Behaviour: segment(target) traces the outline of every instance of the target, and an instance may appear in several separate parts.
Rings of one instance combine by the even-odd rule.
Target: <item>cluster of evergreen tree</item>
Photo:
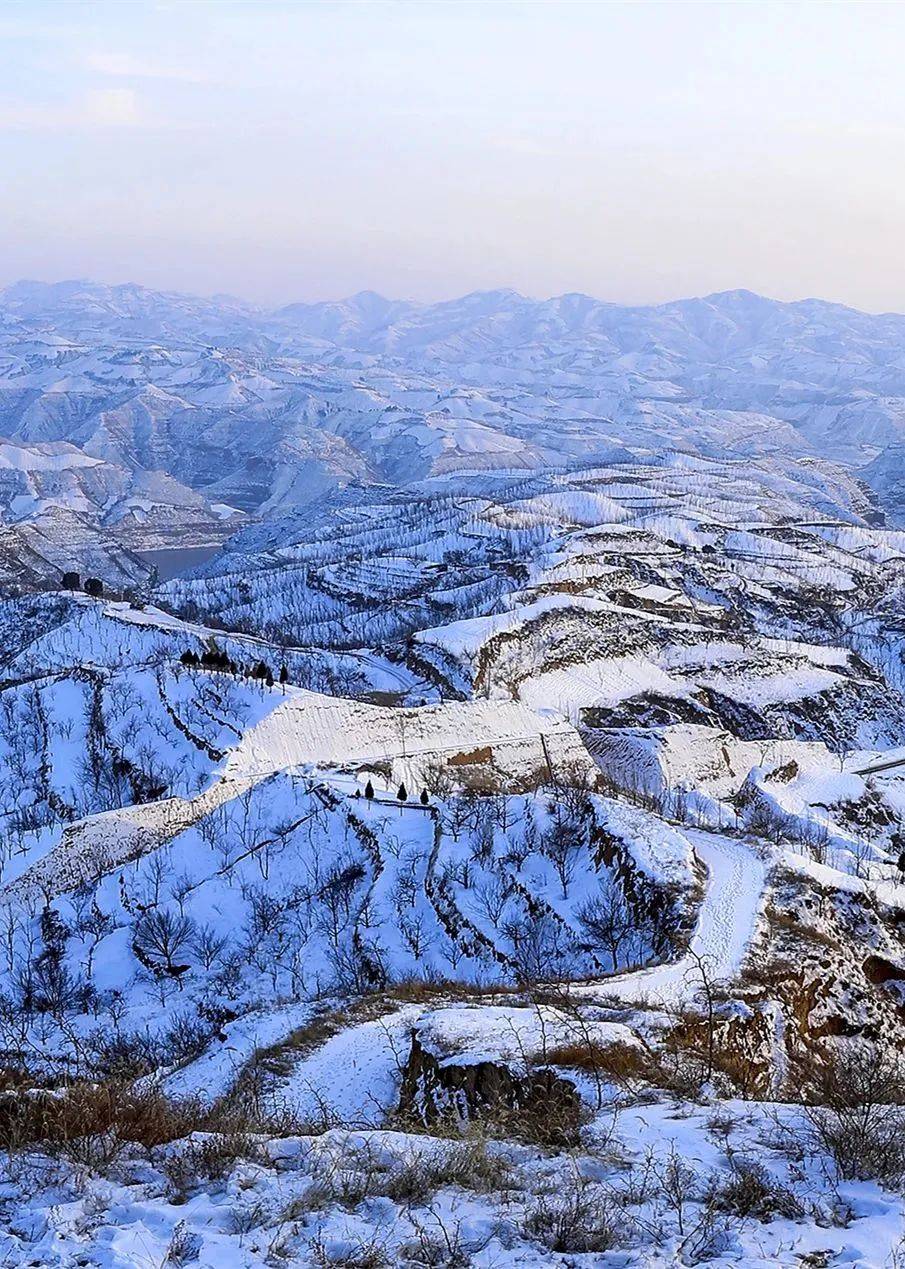
[[[82,588],[86,594],[96,598],[103,596],[104,592],[104,585],[101,579],[92,576],[87,577],[82,585],[79,572],[74,571],[65,571],[62,575],[62,586],[64,590],[76,591]]]
[[[235,674],[239,673],[239,665],[224,652],[218,649],[206,649],[200,656],[193,650],[189,649],[182,653],[180,660],[183,665],[190,667],[199,667],[218,670]]]
[[[408,802],[408,792],[403,781],[399,786],[397,793],[397,798],[400,803]],[[368,779],[364,792],[366,797],[370,802],[375,796],[375,792],[372,781]],[[430,802],[430,797],[427,789],[422,789],[419,800],[422,805],[427,806]]]
[[[250,666],[242,666],[216,646],[211,646],[199,655],[190,648],[181,654],[180,660],[183,665],[190,668],[204,668],[242,676],[263,682],[269,687],[274,685],[274,674],[267,662],[262,659]],[[284,685],[288,682],[288,668],[284,663],[279,670],[279,682]]]

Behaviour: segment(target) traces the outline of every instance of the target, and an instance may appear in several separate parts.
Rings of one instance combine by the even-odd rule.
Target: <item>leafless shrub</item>
[[[116,1080],[124,1083],[150,1073],[159,1068],[191,1060],[200,1053],[216,1030],[216,1017],[203,1019],[194,1013],[176,1015],[164,1031],[154,1034],[148,1031],[127,1030],[102,1026],[92,1031],[85,1040],[83,1052],[89,1071],[101,1081]]]
[[[682,1158],[673,1144],[665,1159],[656,1170],[662,1199],[675,1217],[679,1234],[683,1237],[687,1234],[687,1211],[689,1206],[700,1198],[701,1189],[699,1176]]]
[[[525,1235],[541,1241],[549,1250],[562,1253],[607,1252],[624,1242],[626,1219],[624,1210],[594,1183],[576,1171],[568,1184],[564,1183],[555,1194],[543,1195],[529,1213],[525,1223]]]
[[[726,1250],[733,1221],[737,1218],[725,1206],[721,1206],[711,1187],[705,1186],[697,1172],[684,1161],[673,1144],[664,1160],[654,1166],[654,1172],[658,1182],[660,1202],[673,1219],[680,1239],[678,1261],[683,1264],[697,1264],[716,1257]]]
[[[415,1216],[410,1217],[415,1228],[415,1237],[400,1247],[399,1252],[405,1264],[433,1269],[467,1269],[475,1263],[475,1257],[488,1246],[495,1232],[492,1228],[480,1238],[467,1238],[463,1236],[461,1222],[445,1222],[438,1212],[432,1209],[430,1223]]]
[[[438,1153],[412,1152],[388,1177],[384,1193],[396,1202],[408,1204],[421,1203],[440,1189],[450,1186],[481,1193],[503,1190],[510,1184],[512,1172],[505,1160],[489,1151],[486,1137],[474,1131],[465,1142],[455,1142],[447,1149]]]
[[[381,1152],[368,1141],[361,1141],[348,1134],[338,1133],[328,1140],[326,1148],[317,1152],[316,1179],[304,1197],[309,1206],[325,1206],[337,1204],[348,1209],[354,1209],[365,1200],[385,1194],[391,1169]]]
[[[788,1188],[779,1184],[759,1162],[732,1157],[730,1176],[721,1184],[714,1187],[713,1198],[718,1208],[741,1217],[767,1222],[777,1217],[794,1220],[804,1215],[804,1209],[795,1196]]]
[[[202,1245],[202,1241],[199,1235],[187,1229],[185,1222],[179,1222],[176,1226],[171,1237],[165,1256],[163,1264],[181,1267],[190,1264],[198,1259]]]
[[[114,1162],[127,1144],[137,1144],[150,1149],[188,1138],[183,1150],[195,1154],[191,1166],[198,1175],[218,1175],[218,1160],[227,1160],[253,1150],[253,1137],[259,1133],[291,1132],[293,1125],[272,1123],[248,1108],[230,1102],[206,1106],[195,1099],[171,1100],[156,1089],[114,1079],[74,1084],[58,1090],[20,1089],[0,1094],[0,1149],[13,1155],[39,1144],[46,1151],[100,1172]]]
[[[268,1219],[269,1214],[266,1206],[259,1200],[243,1206],[237,1205],[231,1210],[229,1223],[232,1231],[240,1236],[246,1235],[261,1227]]]
[[[602,1045],[591,1039],[578,1038],[568,1040],[549,1049],[546,1054],[546,1062],[552,1066],[558,1066],[585,1071],[619,1085],[630,1084],[639,1080],[655,1081],[658,1073],[655,1062],[647,1052],[638,1046],[619,1043]]]
[[[829,1154],[843,1179],[875,1179],[896,1186],[905,1178],[905,1105],[903,1101],[903,1065],[899,1057],[861,1040],[847,1045],[814,1071],[805,1092],[807,1120],[819,1146]]]
[[[446,765],[440,762],[429,762],[422,768],[421,779],[424,787],[436,798],[443,798],[449,796],[455,788],[455,781],[453,773]]]
[[[308,1245],[309,1263],[316,1269],[387,1269],[396,1262],[390,1259],[386,1246],[377,1236],[346,1239],[339,1245],[333,1238],[328,1242],[324,1236],[319,1234]]]
[[[256,1158],[259,1149],[252,1136],[240,1129],[218,1133],[194,1133],[160,1158],[159,1166],[170,1186],[171,1198],[184,1200],[185,1196],[203,1185],[224,1180],[231,1173],[238,1159]]]
[[[40,1090],[25,1090],[5,1094],[0,1102],[0,1147],[12,1153],[38,1143],[50,1153],[58,1153],[76,1163],[99,1169],[109,1165],[119,1154],[126,1143],[135,1141],[149,1147],[184,1135],[199,1112],[195,1105],[171,1103],[155,1092],[142,1092],[116,1081],[109,1081],[99,1084],[79,1084],[51,1093]]]

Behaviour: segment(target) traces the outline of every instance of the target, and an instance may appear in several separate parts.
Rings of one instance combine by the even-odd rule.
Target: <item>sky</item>
[[[871,310],[905,310],[905,73],[905,5],[861,3],[479,3],[390,3],[48,2],[0,0],[0,280],[88,278],[209,294],[226,291],[266,305],[337,297],[364,290],[429,301],[476,290],[511,287],[536,297],[578,290],[617,302],[646,303],[741,286],[785,300],[817,295]]]

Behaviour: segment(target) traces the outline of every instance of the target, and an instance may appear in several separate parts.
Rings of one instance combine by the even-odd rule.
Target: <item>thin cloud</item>
[[[141,121],[137,95],[131,88],[106,88],[92,90],[86,94],[84,101],[86,120],[100,125],[111,126],[134,126]]]
[[[93,73],[110,78],[119,78],[157,80],[197,84],[209,82],[209,77],[196,67],[163,63],[136,57],[130,53],[119,51],[95,51],[88,54],[83,61],[84,68]]]
[[[138,96],[131,88],[107,88],[91,90],[75,101],[37,105],[14,101],[0,104],[0,131],[64,131],[142,126],[146,121],[142,113]]]

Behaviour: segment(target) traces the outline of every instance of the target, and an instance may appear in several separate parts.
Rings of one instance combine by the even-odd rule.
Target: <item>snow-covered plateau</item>
[[[905,545],[900,459],[905,445],[905,317],[867,315],[815,301],[781,305],[741,291],[642,310],[570,296],[540,303],[503,291],[425,307],[363,294],[345,302],[262,311],[240,303],[81,283],[20,283],[0,294],[0,995],[0,1260],[8,1266],[211,1267],[787,1266],[905,1266]],[[211,558],[158,579],[154,553],[203,548]]]

